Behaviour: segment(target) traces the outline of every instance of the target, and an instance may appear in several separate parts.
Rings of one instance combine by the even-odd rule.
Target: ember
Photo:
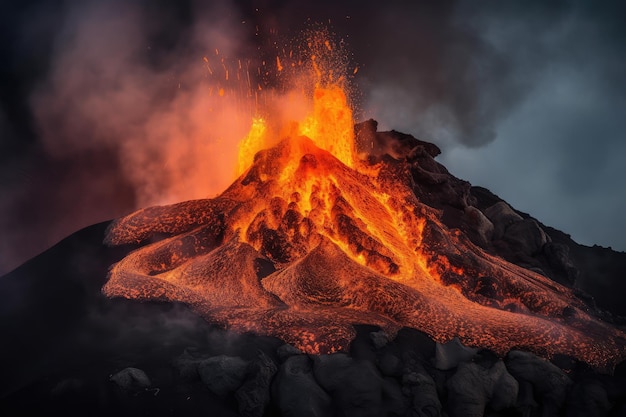
[[[110,297],[184,302],[207,320],[241,331],[276,336],[311,354],[345,350],[355,335],[354,324],[375,324],[393,336],[403,325],[422,330],[441,343],[457,337],[466,345],[487,347],[502,355],[514,348],[522,348],[550,358],[557,353],[573,356],[599,367],[611,366],[626,356],[625,334],[587,314],[583,303],[568,289],[540,275],[485,253],[459,232],[448,229],[441,221],[441,212],[419,201],[413,190],[411,168],[406,159],[388,157],[370,163],[356,157],[352,111],[345,93],[346,78],[317,53],[335,51],[326,38],[309,44],[323,46],[311,54],[310,81],[304,95],[312,101],[307,117],[275,130],[273,120],[257,117],[240,146],[238,169],[240,177],[218,197],[144,209],[111,223],[106,239],[107,244],[139,243],[143,246],[113,266],[103,292]],[[290,67],[287,59],[275,59],[280,73]],[[491,292],[481,291],[480,282],[491,282]],[[426,152],[417,140],[414,151]]]

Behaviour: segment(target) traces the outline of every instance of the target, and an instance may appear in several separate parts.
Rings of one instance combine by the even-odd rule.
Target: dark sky
[[[237,141],[247,129],[228,105],[207,114],[207,70],[201,59],[219,48],[222,58],[250,60],[253,65],[315,22],[324,23],[348,44],[350,64],[360,67],[355,79],[359,118],[376,118],[383,129],[395,129],[438,144],[444,150],[439,159],[456,176],[488,188],[520,210],[572,235],[575,241],[626,250],[626,188],[621,184],[626,175],[626,29],[622,21],[626,8],[620,1],[369,1],[355,2],[317,1],[81,1],[27,0],[0,4],[0,275],[79,228],[125,214],[141,206],[214,195],[231,182],[232,175],[220,175],[234,159]]]

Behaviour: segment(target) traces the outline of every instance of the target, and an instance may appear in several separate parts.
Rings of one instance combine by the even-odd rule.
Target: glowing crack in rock
[[[279,141],[269,136],[265,119],[257,119],[240,147],[239,178],[218,197],[143,209],[111,223],[104,241],[110,245],[137,244],[141,246],[112,267],[103,291],[109,297],[183,302],[208,321],[240,331],[276,336],[308,353],[328,353],[347,349],[355,335],[354,324],[377,325],[392,335],[405,325],[425,332],[438,342],[446,342],[457,336],[465,345],[486,347],[502,355],[516,347],[548,357],[565,353],[598,367],[609,367],[626,357],[626,337],[621,331],[587,314],[585,305],[569,290],[545,277],[485,253],[460,232],[447,229],[440,220],[440,212],[420,202],[413,191],[409,163],[388,157],[372,165],[355,158],[352,115],[340,82],[315,85],[313,110],[297,127]],[[480,290],[487,282],[491,291]]]

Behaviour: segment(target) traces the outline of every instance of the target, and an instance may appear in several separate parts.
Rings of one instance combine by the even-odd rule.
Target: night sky
[[[358,120],[373,118],[379,121],[379,129],[395,129],[438,144],[444,153],[438,158],[454,175],[491,190],[519,210],[571,235],[579,243],[626,250],[626,189],[622,183],[626,175],[626,28],[623,24],[626,6],[620,1],[365,1],[359,2],[309,1],[26,1],[0,3],[0,274],[6,272],[80,228],[129,213],[140,207],[214,195],[231,183],[237,141],[247,131],[246,125],[222,122],[237,119],[224,108],[207,116],[205,109],[217,104],[206,97],[207,71],[202,59],[220,49],[220,56],[257,63],[319,21],[347,43],[349,65],[360,68],[354,79]]]

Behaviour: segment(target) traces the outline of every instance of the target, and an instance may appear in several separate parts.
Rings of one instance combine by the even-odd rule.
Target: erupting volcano
[[[626,335],[595,317],[572,290],[528,269],[517,266],[491,254],[474,244],[463,231],[445,226],[441,210],[428,204],[427,186],[444,183],[447,171],[433,159],[440,152],[434,145],[394,132],[377,132],[372,121],[355,126],[346,92],[346,76],[330,69],[314,51],[334,50],[328,42],[321,41],[311,54],[309,82],[301,83],[303,94],[310,102],[310,113],[300,121],[277,124],[270,113],[255,118],[248,136],[241,141],[238,167],[240,176],[218,197],[142,209],[110,224],[104,241],[109,245],[140,244],[139,248],[111,267],[103,293],[109,297],[182,302],[208,321],[237,331],[276,336],[308,353],[327,353],[346,350],[354,337],[356,324],[377,325],[392,337],[403,326],[420,329],[442,344],[457,336],[465,345],[486,347],[501,355],[516,347],[550,358],[556,354],[570,355],[599,368],[610,367],[626,357]],[[283,71],[287,60],[276,58],[278,72]],[[460,209],[470,207],[466,200],[459,202]]]

